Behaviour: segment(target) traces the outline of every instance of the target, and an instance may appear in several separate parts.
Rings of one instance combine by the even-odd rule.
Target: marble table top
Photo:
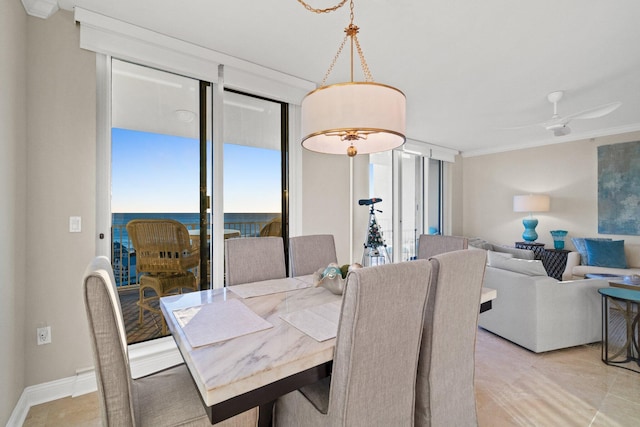
[[[482,288],[481,299],[480,303],[484,303],[497,298],[497,290],[490,288],[486,288],[484,287]]]
[[[168,326],[192,375],[206,405],[210,406],[300,372],[332,360],[335,343],[335,338],[320,342],[309,336],[282,319],[281,315],[339,300],[341,296],[333,294],[324,288],[309,288],[242,299],[236,294],[226,289],[208,290],[161,298],[160,304]],[[226,341],[194,348],[189,342],[172,311],[176,310],[231,299],[239,300],[274,327],[238,337]],[[222,324],[208,327],[226,327]]]
[[[292,313],[330,303],[339,304],[341,297],[321,287],[309,287],[301,289],[241,299],[236,293],[225,289],[220,289],[195,292],[160,298],[160,305],[168,326],[192,375],[206,405],[211,406],[332,360],[336,338],[319,341],[304,333],[282,318],[290,318]],[[212,344],[192,348],[173,311],[206,304],[223,302],[228,300],[238,300],[274,327]],[[498,296],[494,289],[482,288],[481,303],[494,299]],[[226,328],[224,324],[202,326]],[[232,324],[233,319],[227,321]]]

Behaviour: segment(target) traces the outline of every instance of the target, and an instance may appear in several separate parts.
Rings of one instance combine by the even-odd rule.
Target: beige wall
[[[302,161],[302,235],[319,234],[333,234],[335,239],[338,263],[361,262],[368,220],[368,210],[357,204],[357,199],[368,198],[368,155],[359,155],[355,157],[353,166],[354,184],[353,200],[349,201],[350,191],[350,171],[349,158],[344,156],[321,154],[303,150]],[[349,239],[350,233],[349,206],[352,202],[354,215],[353,228],[353,255],[349,254],[350,243]]]
[[[96,85],[95,54],[79,49],[79,31],[70,12],[60,11],[47,20],[28,17],[27,94],[28,115],[27,174],[27,200],[26,219],[29,226],[26,235],[28,257],[26,267],[27,281],[26,316],[24,340],[26,369],[25,376],[27,386],[73,376],[77,369],[93,366],[81,292],[81,280],[84,269],[95,253],[95,160]],[[38,324],[49,324],[52,329],[52,344],[37,346],[35,336]],[[69,233],[69,216],[82,216],[82,233]]]
[[[26,152],[26,86],[27,16],[19,0],[0,1],[0,224],[0,413],[0,425],[5,425],[25,386],[25,365],[24,356],[26,275],[25,268],[27,255],[25,242],[26,184],[27,173]]]
[[[30,225],[25,237],[30,255],[27,269],[27,296],[24,342],[26,358],[25,385],[34,385],[74,375],[77,369],[90,367],[92,363],[81,292],[81,278],[85,267],[95,252],[95,145],[96,83],[95,54],[79,49],[79,32],[70,12],[60,11],[47,20],[28,17],[28,37],[27,88],[29,131],[28,135],[27,190],[28,198],[26,219]],[[335,234],[339,262],[349,262],[349,162],[346,156],[333,156],[310,153],[305,150],[303,157],[302,229],[304,234],[329,233]],[[355,187],[354,200],[367,196],[368,156],[358,156],[354,163]],[[354,257],[359,261],[367,220],[366,211],[355,204]],[[52,326],[52,344],[40,346],[35,345],[35,330],[40,323]],[[69,216],[82,216],[82,233],[68,233]]]
[[[461,163],[463,220],[462,234],[468,236],[479,236],[496,243],[513,245],[515,241],[520,241],[524,229],[521,222],[526,214],[513,212],[513,196],[518,194],[539,193],[549,194],[551,198],[551,212],[534,214],[540,223],[536,229],[539,236],[538,241],[552,247],[553,241],[549,232],[555,229],[568,230],[567,247],[572,250],[571,237],[598,237],[597,188],[597,146],[640,140],[640,132],[628,134],[571,142],[477,157],[463,158]],[[619,238],[629,242],[640,243],[640,236],[607,236],[605,237]]]

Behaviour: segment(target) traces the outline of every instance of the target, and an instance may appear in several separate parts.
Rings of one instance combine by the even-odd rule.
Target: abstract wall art
[[[640,235],[640,141],[598,146],[598,234],[635,235]]]

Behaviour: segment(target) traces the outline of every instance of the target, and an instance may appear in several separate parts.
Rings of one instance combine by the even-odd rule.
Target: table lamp
[[[514,212],[529,212],[529,217],[524,218],[522,221],[525,229],[522,235],[524,241],[532,243],[539,237],[534,228],[538,225],[538,220],[532,216],[532,212],[547,212],[550,208],[550,197],[547,195],[516,195],[513,200],[513,208]]]

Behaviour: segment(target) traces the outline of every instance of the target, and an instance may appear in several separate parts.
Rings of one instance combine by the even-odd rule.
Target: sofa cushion
[[[508,259],[513,258],[513,255],[509,253],[504,253],[488,250],[487,253],[487,264],[488,266],[492,266],[496,263],[498,259]]]
[[[577,252],[579,252],[581,256],[580,263],[582,265],[589,265],[588,260],[588,255],[585,240],[587,239],[594,240],[607,241],[611,241],[611,238],[579,238],[575,237],[571,239],[575,247]]]
[[[592,239],[585,239],[585,243],[587,252],[588,265],[593,266],[616,268],[626,268],[627,266],[624,249],[624,240],[612,241],[607,241]]]
[[[584,278],[586,274],[603,274],[616,275],[622,277],[626,276],[630,276],[634,274],[640,275],[640,268],[631,268],[621,269],[605,267],[583,266],[580,265],[573,268],[571,280],[580,279]]]
[[[502,269],[530,276],[548,276],[541,260],[528,260],[516,258],[509,258],[498,256],[494,256],[491,260],[490,267]]]
[[[508,246],[496,245],[489,242],[481,238],[473,237],[468,239],[468,249],[481,249],[490,251],[499,252],[505,254],[511,254],[515,258],[525,259],[529,260],[533,260],[535,256],[534,252],[530,250],[517,248]]]

